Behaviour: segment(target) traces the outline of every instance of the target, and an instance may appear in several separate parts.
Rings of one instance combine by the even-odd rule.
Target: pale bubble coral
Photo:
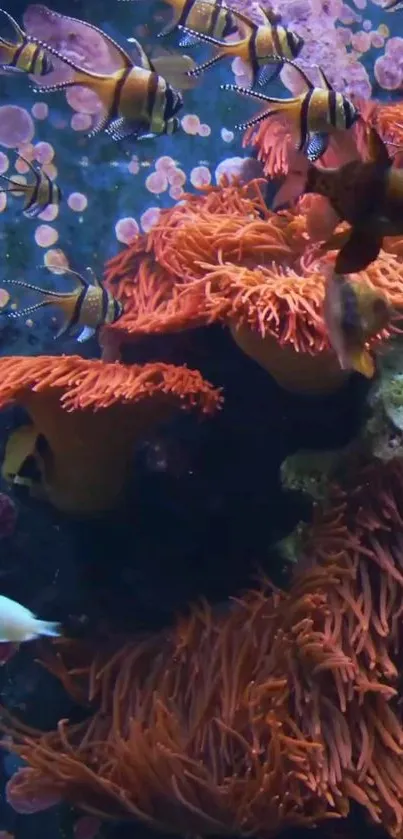
[[[150,207],[143,213],[140,219],[140,223],[142,230],[146,233],[150,232],[153,227],[157,224],[160,216],[160,208],[156,207]]]
[[[400,88],[402,81],[402,71],[392,58],[390,58],[386,55],[380,57],[375,61],[374,68],[374,75],[380,87],[386,90],[396,90]]]
[[[234,157],[225,159],[218,164],[215,171],[215,180],[217,184],[223,183],[223,179],[227,179],[231,181],[231,179],[238,179],[240,176],[244,159],[240,157]]]
[[[76,113],[72,115],[70,122],[71,128],[75,131],[86,131],[90,129],[92,124],[92,119],[91,115],[83,113]]]
[[[37,226],[35,233],[35,240],[37,245],[41,247],[46,248],[50,247],[58,241],[59,235],[56,229],[46,224]]]
[[[15,148],[31,142],[35,133],[35,128],[34,123],[30,114],[26,109],[16,105],[4,105],[0,107],[0,144],[8,148]]]
[[[46,221],[54,221],[58,217],[59,211],[59,206],[56,204],[51,204],[44,209],[38,216],[41,220]]]
[[[80,213],[87,209],[88,201],[87,196],[82,193],[78,192],[74,192],[69,195],[67,202],[70,209],[76,212]]]
[[[211,173],[207,166],[198,166],[193,168],[190,174],[190,181],[192,185],[196,188],[200,188],[209,185],[211,182]]]
[[[157,195],[166,191],[168,187],[168,178],[163,170],[159,170],[151,173],[146,179],[145,184],[146,189],[153,194]]]
[[[198,134],[200,126],[200,121],[198,116],[194,114],[188,114],[183,117],[181,121],[181,125],[185,133],[192,135]]]
[[[64,274],[64,269],[69,267],[69,262],[65,253],[61,249],[57,248],[50,248],[44,255],[44,263],[51,272],[55,274]]]
[[[55,151],[53,147],[50,143],[41,141],[37,143],[34,147],[34,157],[41,165],[50,163],[54,157]]]
[[[136,237],[139,233],[139,227],[137,222],[134,218],[130,217],[120,219],[115,226],[115,232],[117,240],[122,243],[127,245],[131,243]]]
[[[31,109],[31,113],[34,118],[38,120],[44,120],[48,117],[49,111],[49,107],[47,103],[43,102],[35,102]]]

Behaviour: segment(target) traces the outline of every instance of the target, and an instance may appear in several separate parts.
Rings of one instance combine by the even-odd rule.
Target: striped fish
[[[122,67],[110,74],[99,74],[83,68],[51,46],[37,39],[37,43],[74,70],[73,78],[54,85],[41,85],[35,92],[50,92],[63,90],[78,85],[86,87],[95,92],[103,105],[103,111],[88,136],[93,136],[104,130],[115,140],[121,140],[128,137],[136,138],[175,133],[179,127],[179,121],[176,115],[183,105],[182,94],[170,83],[174,81],[180,86],[189,87],[187,72],[194,67],[194,62],[187,56],[164,55],[151,61],[139,43],[133,38],[140,60],[140,65],[135,65],[127,52],[108,35],[93,25],[85,22],[86,26],[101,35],[107,43],[117,51],[121,59]],[[62,15],[65,20],[77,20]],[[164,70],[164,75],[159,74]]]
[[[207,61],[188,71],[188,76],[197,76],[223,59],[239,57],[249,66],[252,72],[252,87],[258,82],[262,87],[279,75],[285,61],[289,61],[298,56],[305,42],[299,35],[276,22],[275,16],[261,9],[265,22],[259,25],[255,23],[245,15],[237,11],[231,11],[242,34],[242,39],[231,42],[223,41],[206,34],[198,33],[199,40],[217,46],[217,51],[213,57]],[[188,34],[194,34],[190,27],[179,26]]]
[[[389,12],[394,11],[398,9],[401,10],[403,6],[402,5],[402,0],[388,0],[381,8],[385,11]]]
[[[65,317],[62,325],[57,334],[56,338],[79,327],[83,328],[77,339],[81,343],[92,337],[100,326],[116,322],[123,313],[123,306],[104,286],[102,282],[91,272],[92,283],[80,274],[70,269],[64,268],[62,273],[67,273],[75,277],[77,281],[77,285],[74,291],[65,293],[48,290],[32,284],[16,280],[2,280],[3,285],[16,286],[42,295],[42,300],[33,305],[6,313],[9,318],[25,317],[40,309],[54,304],[63,311]]]
[[[50,205],[59,205],[62,198],[61,190],[57,184],[51,180],[47,174],[40,168],[35,166],[20,154],[17,156],[26,163],[34,177],[33,182],[25,184],[7,176],[4,174],[0,174],[0,180],[6,181],[8,185],[0,188],[0,192],[18,196],[22,194],[25,198],[23,209],[23,214],[29,218],[34,218],[46,208]]]
[[[287,117],[298,135],[297,149],[304,152],[310,161],[314,162],[322,156],[328,147],[330,133],[334,131],[343,131],[351,128],[360,115],[353,103],[344,95],[334,90],[323,71],[318,67],[323,87],[315,87],[299,66],[292,64],[303,79],[305,89],[299,96],[287,99],[269,97],[261,93],[231,84],[222,85],[221,89],[234,91],[267,103],[271,106],[255,117],[246,122],[236,125],[241,130],[254,126],[271,116],[279,114]]]
[[[205,34],[214,38],[223,39],[237,31],[237,23],[235,17],[227,6],[225,0],[165,0],[171,7],[173,11],[172,21],[159,33],[159,37],[169,34],[179,27],[186,27],[194,33],[185,35],[179,42],[180,46],[185,47],[191,46],[199,42],[197,33]]]
[[[41,75],[45,75],[51,72],[54,68],[51,60],[46,50],[25,33],[16,21],[9,13],[2,9],[0,11],[8,20],[11,24],[16,35],[16,41],[12,42],[0,36],[0,66],[3,71],[12,73],[17,72]]]

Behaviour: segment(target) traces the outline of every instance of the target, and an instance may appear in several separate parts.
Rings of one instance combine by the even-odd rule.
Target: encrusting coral
[[[371,821],[382,824],[392,837],[403,835],[403,739],[400,666],[403,604],[403,462],[397,462],[360,467],[342,489],[336,487],[327,506],[317,510],[313,525],[304,538],[304,550],[288,593],[273,590],[267,583],[233,602],[226,612],[215,613],[206,605],[193,609],[190,618],[180,620],[174,629],[143,640],[109,645],[62,641],[51,651],[48,665],[74,696],[92,704],[92,717],[75,726],[61,720],[57,730],[43,735],[3,717],[2,727],[15,738],[5,744],[28,762],[8,783],[8,800],[21,812],[33,801],[38,810],[59,797],[104,817],[139,818],[153,827],[184,834],[234,834],[270,837],[286,826],[319,824],[324,819],[347,816],[353,801],[362,806]]]
[[[274,213],[267,209],[260,192],[259,183],[255,181],[243,187],[232,185],[220,189],[210,188],[201,196],[186,196],[183,202],[161,212],[159,221],[149,234],[138,236],[130,246],[109,262],[106,269],[106,279],[113,292],[124,304],[125,314],[115,325],[104,328],[103,342],[123,343],[145,334],[173,332],[219,321],[227,325],[239,346],[273,375],[280,384],[291,389],[314,391],[332,390],[342,382],[345,376],[330,348],[322,313],[325,280],[320,268],[318,241],[311,235],[318,230],[320,211],[316,211],[313,197],[306,197],[295,210]],[[382,253],[379,259],[357,277],[381,290],[392,304],[401,305],[403,298],[402,267],[398,257]]]
[[[42,487],[45,497],[56,507],[66,512],[82,514],[94,513],[113,508],[121,499],[129,473],[135,444],[151,428],[170,417],[172,410],[197,408],[205,414],[211,414],[220,406],[222,399],[219,390],[214,389],[197,371],[162,363],[139,365],[108,364],[97,360],[87,360],[77,356],[41,356],[37,357],[0,357],[0,408],[15,402],[26,409],[33,424],[33,441],[39,436],[42,442],[38,456],[42,473]],[[17,429],[14,448],[18,449],[21,439]],[[8,446],[13,449],[13,437]]]

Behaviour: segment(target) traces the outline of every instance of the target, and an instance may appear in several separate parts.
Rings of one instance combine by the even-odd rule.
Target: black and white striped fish
[[[23,281],[13,280],[2,280],[2,285],[9,285],[16,286],[41,295],[42,299],[37,303],[27,307],[8,312],[8,316],[12,318],[28,316],[41,308],[53,305],[62,310],[64,314],[64,321],[55,338],[57,338],[66,333],[75,331],[78,327],[83,327],[77,339],[81,343],[92,337],[100,326],[116,322],[123,313],[123,306],[104,286],[102,282],[91,271],[92,283],[80,274],[68,268],[64,268],[62,273],[67,273],[75,277],[77,281],[77,285],[74,291],[66,293],[49,290]]]

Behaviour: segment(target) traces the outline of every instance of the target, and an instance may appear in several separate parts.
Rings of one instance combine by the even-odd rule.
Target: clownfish
[[[368,341],[388,326],[393,316],[392,308],[383,294],[362,281],[350,281],[344,276],[334,272],[330,268],[326,279],[324,305],[324,318],[330,343],[337,356],[341,369],[355,371],[368,378],[373,378],[375,371],[374,360],[366,345]]]
[[[4,10],[0,8],[0,12],[5,16],[11,24],[16,34],[16,42],[10,41],[0,36],[0,66],[3,71],[12,73],[16,72],[43,75],[50,73],[54,68],[51,60],[46,49],[45,49],[23,31],[23,30],[12,16]]]
[[[33,640],[40,636],[44,636],[57,637],[61,635],[61,624],[57,622],[45,621],[39,619],[28,609],[17,602],[0,594],[0,643],[5,643],[9,642],[20,643]]]
[[[304,91],[297,97],[285,99],[270,97],[258,92],[232,84],[221,85],[221,89],[235,91],[243,95],[268,103],[271,106],[255,117],[236,126],[240,131],[253,126],[276,114],[284,115],[290,122],[297,135],[297,148],[304,151],[310,161],[314,162],[322,156],[328,147],[329,135],[334,131],[338,132],[350,129],[358,119],[359,115],[358,111],[352,102],[344,95],[335,91],[322,70],[318,67],[323,87],[315,87],[303,71],[291,62],[289,62],[304,80]]]
[[[109,74],[97,73],[80,67],[77,63],[49,45],[35,38],[39,44],[62,62],[74,70],[73,78],[54,85],[41,85],[35,92],[50,92],[64,90],[77,85],[86,87],[95,92],[103,105],[103,111],[88,136],[104,131],[115,140],[120,140],[130,137],[136,138],[175,133],[179,127],[179,120],[176,115],[183,106],[183,99],[178,88],[185,88],[191,86],[187,72],[196,65],[189,56],[166,55],[151,59],[147,55],[137,40],[131,37],[140,58],[140,64],[136,65],[126,51],[108,35],[97,27],[85,21],[85,26],[97,32],[118,54],[122,64],[121,68]],[[62,15],[64,19],[74,21],[78,19]]]
[[[1,173],[0,179],[7,182],[8,186],[0,187],[0,191],[17,197],[22,194],[25,198],[22,213],[29,218],[34,218],[46,208],[51,205],[59,205],[62,198],[62,194],[59,186],[54,182],[50,178],[41,168],[37,168],[20,154],[17,156],[28,166],[34,177],[33,183],[22,183]]]
[[[2,280],[3,285],[17,286],[38,293],[44,297],[41,301],[33,305],[7,313],[7,317],[14,318],[27,316],[44,307],[55,305],[63,311],[65,319],[61,327],[55,337],[58,338],[62,335],[73,330],[79,326],[84,327],[77,339],[81,344],[90,338],[96,333],[97,329],[105,324],[115,323],[123,313],[123,306],[110,292],[106,290],[102,282],[92,273],[92,284],[80,274],[70,269],[64,268],[62,273],[68,273],[75,277],[78,282],[76,289],[72,292],[64,293],[45,289],[23,281],[13,280]]]
[[[229,57],[234,58],[239,56],[252,70],[252,86],[258,81],[259,85],[264,85],[278,76],[285,62],[297,57],[302,49],[304,42],[302,37],[276,22],[277,18],[269,12],[265,11],[260,7],[261,12],[264,18],[264,23],[256,24],[245,15],[237,11],[232,11],[242,36],[240,40],[229,42],[223,41],[203,33],[197,33],[199,40],[212,44],[218,48],[216,54],[209,60],[188,71],[188,76],[197,76],[223,59]],[[191,27],[179,26],[188,35],[195,34]]]
[[[352,160],[335,169],[316,168],[300,153],[296,152],[289,163],[289,172],[274,199],[274,209],[295,201],[301,194],[310,193],[321,195],[326,199],[322,211],[322,240],[329,240],[340,221],[347,221],[351,226],[351,230],[335,234],[333,238],[337,243],[338,252],[335,263],[336,273],[343,275],[363,270],[378,257],[385,236],[397,236],[403,234],[403,170],[393,166],[393,161],[384,142],[373,128],[368,128],[368,161]],[[332,249],[336,248],[333,240]]]

